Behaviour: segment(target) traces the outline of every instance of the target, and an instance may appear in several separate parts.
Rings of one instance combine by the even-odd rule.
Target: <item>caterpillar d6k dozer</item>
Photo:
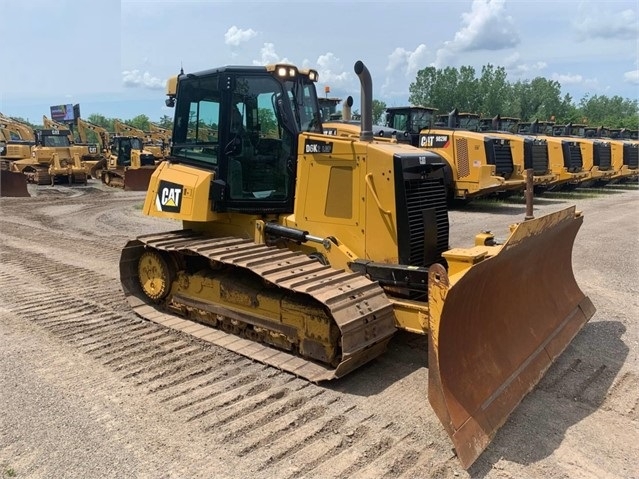
[[[573,243],[584,218],[572,207],[512,226],[508,240],[499,245],[491,234],[478,234],[473,247],[450,249],[442,156],[405,144],[375,140],[372,131],[372,81],[367,68],[359,61],[354,66],[362,85],[362,117],[359,138],[324,135],[316,89],[317,72],[286,65],[223,67],[171,78],[167,104],[176,108],[171,154],[152,175],[143,210],[146,215],[182,220],[184,229],[130,239],[121,253],[120,271],[123,290],[133,310],[144,318],[187,333],[314,382],[338,378],[381,355],[397,328],[429,337],[429,400],[453,441],[462,466],[469,467],[488,444],[501,425],[595,311],[577,284],[570,265]],[[199,127],[218,131],[214,139],[200,140]]]
[[[109,186],[123,187],[125,190],[138,191],[147,191],[151,176],[156,167],[156,157],[149,151],[144,148],[141,139],[137,137],[121,136],[114,136],[111,140],[109,157],[100,172],[102,182]]]

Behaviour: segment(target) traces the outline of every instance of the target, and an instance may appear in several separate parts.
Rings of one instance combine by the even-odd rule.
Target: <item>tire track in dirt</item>
[[[350,476],[367,467],[383,452],[387,454],[406,439],[400,435],[380,434],[383,428],[370,412],[363,413],[351,398],[344,400],[340,393],[322,388],[279,371],[204,344],[197,340],[143,321],[128,312],[121,293],[114,294],[116,281],[109,275],[63,261],[58,261],[54,245],[43,254],[29,249],[35,243],[28,227],[11,227],[12,242],[5,249],[7,260],[1,267],[0,288],[12,293],[2,300],[12,311],[78,348],[115,372],[136,387],[144,387],[152,401],[169,408],[185,422],[222,441],[240,457],[250,457],[263,477],[288,471],[283,477],[293,477],[310,471],[335,468],[335,456],[349,451],[344,457],[355,461],[344,468]],[[85,239],[87,255],[105,254],[105,249]],[[387,461],[387,467],[397,469],[397,461]],[[25,244],[28,254],[16,245]],[[289,469],[292,457],[296,465]],[[79,289],[84,297],[76,297]],[[406,466],[417,462],[406,461]],[[107,249],[106,254],[116,256]]]

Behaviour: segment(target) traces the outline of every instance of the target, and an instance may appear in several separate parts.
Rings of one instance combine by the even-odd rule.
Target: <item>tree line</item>
[[[470,66],[440,68],[428,67],[418,71],[415,81],[409,85],[409,102],[414,105],[434,107],[442,113],[447,113],[456,108],[461,112],[478,113],[485,117],[493,117],[497,115],[519,118],[523,121],[542,120],[554,120],[557,124],[578,123],[585,123],[589,125],[636,129],[639,127],[639,103],[637,99],[623,98],[617,95],[610,97],[603,95],[585,96],[576,104],[569,94],[562,95],[560,82],[539,76],[531,80],[509,82],[504,68],[489,64],[482,67],[480,75]]]

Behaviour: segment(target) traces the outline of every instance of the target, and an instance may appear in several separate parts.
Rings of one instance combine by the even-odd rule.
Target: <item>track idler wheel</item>
[[[145,295],[156,302],[166,297],[169,292],[176,273],[175,268],[169,258],[155,250],[147,250],[142,254],[138,263],[138,276],[141,287]]]

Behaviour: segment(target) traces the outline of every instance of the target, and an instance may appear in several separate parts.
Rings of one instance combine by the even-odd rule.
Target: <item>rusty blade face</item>
[[[465,272],[448,278],[443,268],[432,267],[429,281],[431,316],[429,340],[429,400],[454,443],[458,457],[465,468],[469,467],[487,446],[496,432],[527,393],[536,385],[550,365],[594,313],[594,307],[576,283],[571,264],[573,243],[584,218],[576,215],[574,207],[520,224],[498,254],[475,265]]]
[[[136,168],[134,169],[128,169],[124,175],[124,189],[131,191],[147,191],[151,177],[154,171],[154,168]]]
[[[11,172],[4,170],[0,172],[0,197],[31,197],[27,189],[27,183],[26,176],[22,173]]]

